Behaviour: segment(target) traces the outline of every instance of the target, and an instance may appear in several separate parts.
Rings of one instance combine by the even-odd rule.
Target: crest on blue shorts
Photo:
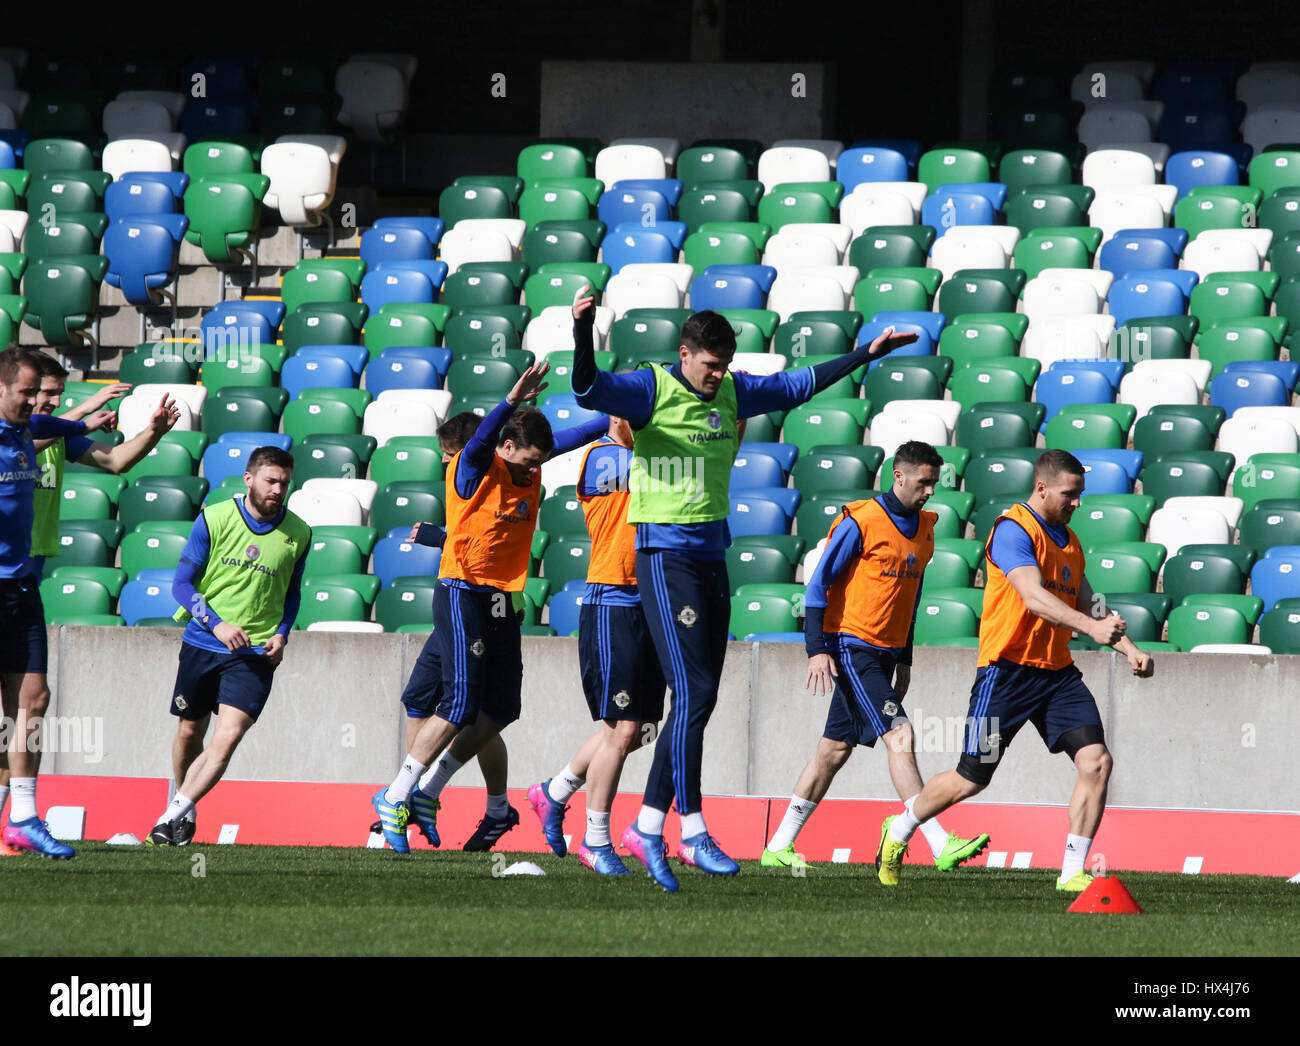
[[[476,639],[470,648],[473,655],[477,657],[482,656],[485,650],[485,645],[482,639]]]
[[[619,709],[626,709],[630,702],[630,696],[627,690],[621,690],[613,696],[612,701]]]
[[[679,622],[688,628],[693,626],[697,618],[696,612],[690,606],[685,606],[680,612],[678,616]]]

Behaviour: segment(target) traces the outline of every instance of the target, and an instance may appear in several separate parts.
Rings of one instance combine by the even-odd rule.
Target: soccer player
[[[666,683],[648,627],[636,583],[635,529],[627,521],[633,439],[630,425],[623,418],[611,417],[607,436],[587,450],[580,469],[577,491],[593,547],[579,619],[580,660],[583,688],[593,719],[602,723],[559,774],[530,788],[527,796],[553,852],[562,857],[568,853],[562,827],[567,800],[585,783],[589,785],[586,832],[577,852],[581,863],[603,875],[630,875],[613,848],[610,835],[610,809],[626,757],[647,739],[642,727],[662,718]]]
[[[40,388],[40,361],[37,354],[21,348],[0,350],[0,702],[5,722],[14,726],[0,771],[0,811],[11,796],[10,818],[0,835],[0,855],[9,856],[22,851],[60,859],[75,857],[75,849],[53,839],[36,808],[36,780],[40,764],[39,734],[50,694],[46,685],[48,643],[38,577],[30,557],[34,514],[35,490],[43,478],[32,437],[47,439],[78,437],[115,423],[114,411],[97,411],[82,421],[33,414]]]
[[[502,402],[488,414],[460,453],[454,456],[447,471],[447,532],[434,604],[435,635],[442,667],[443,692],[435,713],[423,724],[394,781],[371,797],[387,842],[398,853],[410,852],[405,827],[410,818],[429,836],[421,822],[437,813],[434,805],[411,795],[431,762],[448,747],[455,735],[482,718],[484,731],[499,732],[519,717],[522,673],[520,626],[511,595],[523,589],[538,509],[538,485],[534,479],[556,444],[548,421],[539,411],[515,409],[546,387],[547,363],[530,366]],[[485,850],[519,822],[519,815],[503,794],[490,799],[488,814],[465,849]]]
[[[972,689],[964,750],[956,769],[930,778],[910,809],[884,820],[877,860],[879,881],[896,885],[908,842],[918,825],[986,788],[1012,739],[1026,722],[1032,723],[1052,753],[1065,752],[1076,766],[1077,778],[1069,806],[1069,829],[1057,890],[1074,893],[1084,891],[1093,878],[1083,867],[1103,814],[1112,764],[1096,704],[1071,658],[1068,643],[1074,630],[1126,656],[1135,676],[1150,677],[1154,661],[1125,635],[1126,625],[1119,613],[1104,614],[1104,602],[1096,599],[1085,575],[1085,560],[1078,539],[1067,526],[1084,490],[1084,468],[1074,456],[1062,450],[1047,450],[1035,462],[1033,492],[1027,502],[1012,506],[997,519],[985,547],[987,568],[976,679]]]
[[[914,625],[925,568],[933,557],[935,513],[921,510],[939,481],[942,458],[929,444],[911,441],[901,444],[893,458],[892,487],[879,497],[847,504],[829,532],[827,545],[807,586],[805,635],[809,662],[807,686],[816,694],[828,693],[832,700],[822,739],[799,778],[786,813],[761,856],[761,865],[787,867],[804,861],[792,844],[858,743],[873,747],[878,737],[885,741],[890,777],[909,810],[923,785],[916,763],[913,731],[901,705],[910,685]],[[968,840],[949,835],[934,818],[921,826],[939,868],[949,870],[979,853],[989,842],[987,833]]]
[[[293,457],[277,447],[258,447],[249,456],[244,477],[247,494],[206,507],[195,521],[175,575],[172,592],[180,607],[175,617],[186,621],[170,712],[179,718],[172,754],[176,792],[146,840],[152,846],[187,845],[196,831],[195,806],[222,777],[237,746],[262,713],[299,607],[302,570],[311,542],[311,528],[285,507],[292,477]],[[213,738],[205,750],[203,743],[213,712],[219,716]]]
[[[507,793],[508,753],[499,728],[487,715],[481,712],[476,720],[463,729],[421,777],[407,804],[417,812],[417,825],[434,848],[441,845],[436,823],[442,789],[468,760],[476,756],[487,787],[488,809],[463,849],[474,852],[488,849],[515,824],[509,819]],[[429,634],[401,698],[407,714],[406,747],[408,751],[443,698],[442,665],[436,633]],[[450,417],[439,428],[437,434],[445,466],[462,450],[477,430],[482,420],[470,411]],[[552,457],[573,450],[599,435],[607,427],[604,416],[554,433]],[[445,547],[446,530],[428,522],[412,526],[410,541],[433,547]],[[522,611],[522,593],[513,593],[512,610]]]
[[[593,298],[583,289],[574,302],[575,352],[572,382],[579,404],[628,419],[634,433],[628,521],[637,526],[635,574],[655,646],[674,695],[658,741],[638,822],[623,832],[622,841],[660,886],[672,892],[680,886],[667,861],[663,832],[668,808],[675,803],[682,822],[681,861],[711,874],[734,875],[740,868],[709,834],[703,814],[700,782],[704,732],[716,700],[726,649],[730,611],[730,592],[725,561],[730,470],[739,446],[740,419],[794,407],[871,360],[917,337],[888,330],[869,345],[814,367],[764,376],[728,373],[736,343],[731,323],[711,310],[692,315],[683,326],[678,362],[615,375],[596,368],[593,343]]]

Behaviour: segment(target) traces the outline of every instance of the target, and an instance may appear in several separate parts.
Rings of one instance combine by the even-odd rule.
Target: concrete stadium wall
[[[1117,765],[1109,802],[1124,807],[1300,811],[1300,787],[1292,748],[1300,737],[1300,657],[1162,654],[1153,679],[1134,680],[1124,659],[1101,652],[1075,655],[1099,706]],[[230,778],[372,784],[390,779],[403,753],[405,722],[398,698],[424,641],[422,636],[294,633],[265,713],[231,762]],[[168,712],[181,634],[175,629],[50,627],[52,714],[60,718],[58,747],[83,750],[47,752],[43,768],[49,773],[168,777],[174,724]],[[706,737],[704,788],[707,794],[788,795],[822,732],[827,703],[804,690],[807,659],[798,645],[730,643],[720,698]],[[580,684],[576,638],[524,639],[523,718],[508,730],[511,787],[525,787],[558,771],[592,730]],[[956,765],[976,658],[973,648],[921,648],[905,705],[916,729],[920,770],[925,777]],[[1064,756],[1051,756],[1027,725],[982,800],[1001,803],[1064,804],[1073,785],[1073,768]],[[883,751],[860,751],[844,768],[832,789],[834,798],[893,798]],[[622,778],[622,791],[640,791],[651,761],[648,749],[632,754]],[[479,784],[478,770],[466,769],[457,784]]]
[[[761,137],[768,142],[786,138],[825,138],[834,97],[834,66],[817,62],[741,63],[573,62],[542,62],[540,135],[595,136],[605,140],[628,137],[653,136],[678,138],[684,146],[701,137],[756,137],[755,128],[762,128]]]

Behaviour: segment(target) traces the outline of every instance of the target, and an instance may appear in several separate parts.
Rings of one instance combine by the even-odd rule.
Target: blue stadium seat
[[[442,387],[445,383],[446,377],[454,357],[452,350],[445,347],[407,346],[391,346],[381,352],[379,359],[394,361],[419,360],[431,364],[437,372],[440,384],[431,387]],[[372,392],[372,396],[377,398],[378,393]],[[424,386],[406,386],[410,387],[426,387]],[[403,387],[390,385],[388,387]]]
[[[246,470],[247,460],[252,451],[262,446],[274,446],[286,451],[291,450],[292,438],[281,433],[267,432],[228,432],[219,437],[218,441],[208,446],[203,455],[202,462],[203,476],[207,479],[211,489],[215,490],[226,479],[232,476],[242,476]]]
[[[1133,487],[1133,479],[1119,462],[1102,457],[1102,451],[1087,451],[1082,450],[1073,452],[1075,456],[1085,467],[1085,495],[1104,494],[1131,494]]]
[[[281,385],[289,392],[291,400],[297,398],[306,388],[333,388],[358,387],[360,376],[348,360],[336,356],[321,354],[305,354],[300,353],[286,359],[281,372]]]
[[[373,315],[387,303],[436,303],[439,293],[425,273],[414,270],[393,269],[383,272],[372,270],[363,277],[360,296]]]
[[[238,307],[244,303],[221,303],[206,314],[200,324],[200,332],[205,351],[205,359],[211,359],[228,351],[231,346],[260,344],[265,345],[274,344],[276,339],[275,328],[261,312]]]
[[[177,274],[179,245],[189,221],[182,213],[151,216],[139,215],[114,221],[106,231],[103,242],[103,252],[110,261],[105,280],[109,285],[120,289],[128,302],[137,307],[158,304],[156,292],[174,280]]]
[[[1099,268],[1112,272],[1117,280],[1134,271],[1169,268],[1177,268],[1177,257],[1169,245],[1159,239],[1137,235],[1115,235],[1103,245],[1099,257]]]
[[[1210,394],[1210,405],[1224,408],[1230,417],[1238,408],[1248,406],[1289,406],[1291,397],[1289,390],[1281,378],[1273,374],[1239,370],[1227,378],[1222,374],[1211,383]]]
[[[904,157],[911,171],[915,171],[924,150],[923,144],[920,140],[903,138],[869,138],[856,140],[850,143],[850,150],[861,148],[890,149],[899,153]]]
[[[1075,452],[1075,456],[1082,461],[1084,453],[1088,455],[1090,461],[1101,461],[1113,463],[1123,469],[1127,476],[1130,486],[1137,481],[1145,461],[1145,456],[1142,451],[1122,449],[1095,449],[1086,451]]]
[[[1264,600],[1264,611],[1270,611],[1280,598],[1300,597],[1300,546],[1281,546],[1272,548],[1252,568],[1250,576],[1251,593]]]
[[[1106,375],[1097,370],[1087,369],[1072,365],[1063,366],[1058,361],[1040,375],[1035,392],[1035,400],[1043,404],[1047,409],[1042,428],[1045,432],[1047,423],[1066,405],[1114,402],[1115,389]]]
[[[12,129],[0,129],[0,144],[7,146],[13,157],[11,164],[22,164],[26,144],[30,137],[27,131]]]
[[[638,223],[646,227],[655,222],[672,220],[671,206],[663,194],[655,189],[630,186],[626,183],[620,183],[602,194],[597,207],[597,218],[611,228],[620,223]]]
[[[916,333],[918,337],[917,341],[893,350],[888,356],[880,359],[896,359],[909,356],[926,356],[934,354],[935,339],[931,335],[928,327],[917,323],[892,322],[888,323],[874,321],[863,324],[857,335],[856,345],[860,347],[868,344],[885,332],[888,327],[894,327],[896,332]],[[878,366],[882,360],[878,359],[869,365],[873,368]]]
[[[719,276],[698,276],[691,282],[689,290],[692,311],[725,309],[763,309],[765,304],[765,296],[760,286],[748,277],[728,274]]]
[[[372,552],[371,573],[380,579],[382,587],[389,587],[397,578],[415,576],[437,576],[440,564],[442,549],[411,543],[407,538],[409,527],[401,537],[386,536],[377,542]]]
[[[439,243],[445,230],[445,224],[443,219],[435,217],[386,217],[375,221],[372,229],[383,231],[389,229],[414,229],[422,233],[430,244],[430,252],[422,257],[433,257],[432,250]]]
[[[1115,280],[1110,289],[1107,299],[1110,314],[1114,317],[1118,328],[1130,319],[1185,314],[1187,309],[1187,296],[1172,282],[1153,278],[1144,273],[1132,273]]]
[[[393,389],[441,389],[445,376],[431,360],[418,356],[406,358],[388,355],[388,349],[368,365],[365,372],[365,384],[372,397],[376,398],[384,392]],[[430,350],[441,351],[450,356],[450,350]]]
[[[677,250],[667,236],[655,229],[638,229],[633,231],[625,227],[623,231],[617,231],[607,235],[601,245],[603,263],[609,265],[612,274],[617,274],[625,264],[640,263],[675,263],[677,258]]]
[[[1271,374],[1279,379],[1288,390],[1294,390],[1300,378],[1300,362],[1276,360],[1248,360],[1246,361],[1233,361],[1225,364],[1220,372],[1220,376],[1244,372]]]
[[[120,218],[140,215],[175,214],[177,198],[168,186],[158,181],[138,179],[128,175],[124,180],[110,184],[106,190],[104,200],[105,211],[111,222]]]
[[[798,456],[798,447],[791,443],[755,441],[742,443],[742,452],[762,453],[777,460],[786,476],[791,471]],[[782,480],[777,486],[784,485]]]
[[[383,260],[375,265],[373,271],[382,274],[395,271],[413,271],[424,275],[429,281],[436,291],[441,288],[448,275],[448,265],[441,260],[425,259]]]
[[[1152,279],[1159,279],[1174,285],[1189,299],[1192,292],[1199,282],[1199,275],[1195,270],[1178,268],[1148,270],[1143,274]]]
[[[589,410],[578,405],[576,398],[572,393],[557,393],[546,400],[540,407],[542,413],[548,420],[555,431],[583,424],[601,416],[601,412]]]
[[[384,261],[428,260],[434,257],[435,247],[423,230],[405,226],[386,226],[382,228],[376,225],[362,235],[360,249],[362,259],[370,268]]]
[[[1002,210],[1006,200],[1008,189],[1006,184],[998,182],[964,182],[960,183],[945,183],[936,187],[931,195],[937,196],[950,193],[977,194],[985,197],[995,212]]]
[[[1194,188],[1209,185],[1239,185],[1239,168],[1235,159],[1227,153],[1209,150],[1191,150],[1172,154],[1166,161],[1164,173],[1165,183],[1177,186],[1179,200]]]
[[[1136,236],[1157,239],[1167,244],[1176,255],[1181,257],[1189,239],[1189,232],[1183,228],[1170,227],[1168,228],[1128,228],[1115,231],[1115,236]]]
[[[7,140],[0,139],[0,169],[15,169],[17,161],[13,147]]]
[[[584,579],[574,579],[567,582],[561,590],[552,594],[547,604],[550,612],[549,623],[559,636],[567,636],[578,629],[582,600],[585,593],[586,583]]]
[[[666,200],[670,207],[676,207],[684,188],[683,182],[674,178],[665,178],[661,179],[625,179],[614,183],[609,189],[629,188],[634,190],[645,189],[657,192]]]
[[[1245,114],[1245,103],[1235,101],[1193,103],[1189,105],[1169,103],[1152,139],[1168,144],[1172,153],[1195,150],[1221,150],[1222,144],[1238,139],[1238,128]]]
[[[661,234],[670,240],[675,250],[680,250],[690,231],[686,223],[679,221],[665,221],[661,220],[655,222],[652,228],[647,228],[639,222],[621,222],[612,228],[613,233],[626,232],[651,231]]]
[[[792,631],[790,632],[763,632],[749,633],[742,638],[746,641],[766,642],[803,643],[805,639],[805,633]]]
[[[885,310],[873,314],[870,318],[871,322],[895,326],[902,330],[901,325],[919,325],[925,329],[934,343],[938,342],[947,323],[947,317],[942,313],[938,312],[903,310]]]
[[[224,314],[237,313],[262,317],[273,334],[279,330],[285,314],[286,308],[283,302],[278,300],[234,300],[218,303],[217,308]]]
[[[836,177],[845,187],[845,194],[852,192],[858,184],[870,182],[901,182],[909,180],[908,162],[903,154],[893,149],[868,147],[848,149],[841,153],[837,161]]]
[[[345,361],[358,379],[351,384],[355,386],[370,359],[369,351],[363,346],[350,344],[314,344],[301,346],[292,358],[319,358],[324,357],[335,358]]]
[[[118,612],[128,625],[132,625],[144,618],[172,617],[178,607],[171,593],[173,571],[144,570],[139,572],[136,579],[128,582],[124,585],[119,596]]]
[[[994,225],[994,210],[987,196],[977,193],[947,192],[941,193],[937,192],[926,197],[922,204],[921,224],[931,226],[940,231],[959,225]]]
[[[254,130],[251,110],[243,99],[211,97],[203,98],[190,98],[181,113],[177,128],[191,142],[210,140],[221,140],[248,134]]]
[[[732,537],[739,537],[769,534],[789,534],[794,511],[787,512],[785,506],[770,496],[774,488],[759,488],[754,490],[735,493],[730,496],[730,513],[727,519]],[[780,488],[797,497],[799,493],[788,488]],[[787,505],[790,499],[783,498]]]
[[[746,491],[760,488],[783,487],[786,480],[786,474],[777,459],[763,452],[750,449],[752,445],[743,443],[732,467],[730,482],[732,491]]]
[[[756,264],[717,264],[708,266],[700,273],[696,273],[696,278],[705,277],[737,275],[744,276],[754,281],[760,288],[764,295],[768,295],[777,276],[777,270],[771,266]]]

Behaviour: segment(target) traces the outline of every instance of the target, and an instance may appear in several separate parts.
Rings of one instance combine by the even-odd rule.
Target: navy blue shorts
[[[432,716],[440,701],[443,693],[442,664],[437,633],[433,632],[428,636],[401,697],[408,719],[425,719]]]
[[[434,595],[434,637],[439,637],[438,648],[442,664],[442,693],[434,714],[459,727],[473,723],[481,712],[502,728],[519,718],[521,709],[522,664],[520,624],[512,606],[510,593],[477,591],[439,583]]]
[[[666,684],[642,606],[589,605],[584,603],[580,609],[579,648],[583,689],[593,720],[626,720],[657,723],[663,716]]]
[[[893,680],[897,660],[892,653],[868,649],[841,639],[838,643],[831,644],[829,651],[838,674],[823,735],[827,739],[857,745],[874,746],[876,739],[906,721],[906,714],[894,693]]]
[[[48,644],[46,626],[39,590],[39,580],[34,574],[22,578],[0,579],[0,674],[46,674],[48,666]]]
[[[244,712],[257,721],[269,697],[275,668],[262,655],[246,655],[209,651],[182,641],[179,657],[179,663],[170,712],[186,720],[197,721],[217,710],[218,704],[228,705]]]
[[[987,783],[1010,743],[1026,722],[1032,723],[1051,752],[1056,753],[1067,749],[1067,734],[1088,742],[1104,743],[1104,732],[1094,697],[1084,683],[1079,669],[1072,664],[1056,670],[1022,666],[1006,661],[999,661],[978,669],[971,696],[963,755],[957,771],[977,783]]]

